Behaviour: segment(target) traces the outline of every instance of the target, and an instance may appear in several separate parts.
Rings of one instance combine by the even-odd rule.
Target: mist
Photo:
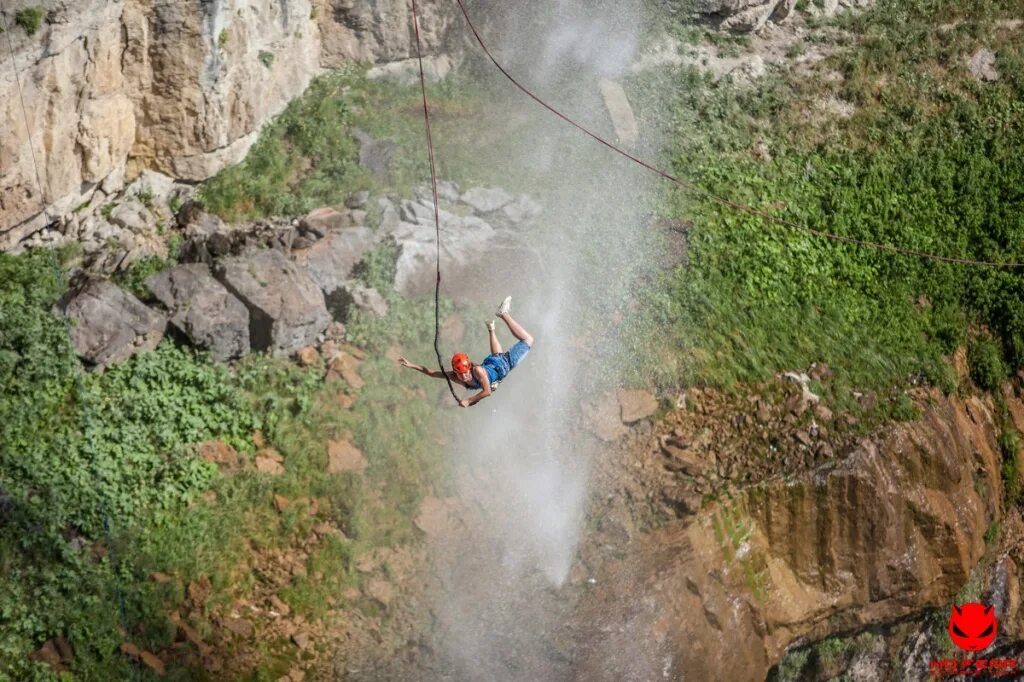
[[[542,262],[520,263],[514,280],[484,284],[495,291],[495,307],[504,293],[513,295],[511,315],[536,337],[534,348],[491,398],[458,415],[458,431],[450,435],[459,498],[469,520],[460,536],[433,548],[440,586],[434,596],[435,640],[446,680],[555,680],[571,678],[571,631],[565,627],[583,576],[571,577],[584,524],[593,453],[578,432],[580,403],[593,391],[614,382],[623,341],[613,318],[630,301],[632,288],[650,260],[642,210],[653,183],[648,175],[565,124],[515,90],[494,68],[489,71],[494,90],[507,93],[508,112],[529,117],[531,134],[522,139],[517,156],[501,162],[529,170],[538,185],[548,187],[541,227],[530,237]],[[639,2],[548,2],[507,3],[503,8],[490,8],[482,34],[498,58],[529,88],[579,122],[614,141],[609,115],[599,91],[598,79],[614,79],[626,73],[638,43]],[[467,345],[478,362],[487,350],[483,320],[467,320]],[[497,320],[498,337],[506,350],[516,341]],[[654,131],[640,130],[646,148],[654,148]]]

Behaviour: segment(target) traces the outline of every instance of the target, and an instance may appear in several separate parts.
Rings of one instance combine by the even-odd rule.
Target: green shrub
[[[170,267],[173,263],[156,256],[149,256],[139,260],[128,268],[115,274],[114,279],[118,284],[129,291],[140,300],[147,301],[152,300],[152,294],[146,287],[144,283],[147,278]]]
[[[26,31],[29,36],[34,35],[39,29],[46,14],[45,8],[38,6],[32,6],[17,11],[15,15],[15,23]]]
[[[1021,492],[1021,465],[1020,461],[1021,439],[1020,434],[1015,428],[1006,428],[1000,433],[999,442],[1003,462],[1001,471],[1006,499],[1009,506],[1015,505],[1019,501]]]
[[[967,357],[971,376],[976,385],[983,390],[996,392],[1009,373],[999,345],[990,337],[984,336],[975,339],[969,344]]]
[[[258,54],[258,59],[263,66],[269,69],[272,65],[274,61],[274,54],[270,52],[261,50]]]
[[[353,188],[348,182],[358,171],[356,147],[350,131],[348,106],[339,93],[341,82],[339,76],[326,76],[315,81],[304,96],[290,103],[283,114],[263,130],[258,141],[241,164],[226,169],[203,185],[198,195],[207,209],[229,220],[271,215],[298,215],[318,206],[341,202]]]

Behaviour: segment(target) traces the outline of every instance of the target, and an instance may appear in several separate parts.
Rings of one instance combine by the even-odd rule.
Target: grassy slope
[[[319,618],[345,586],[357,585],[361,579],[352,566],[361,553],[413,540],[412,518],[423,493],[446,485],[435,442],[437,424],[434,405],[401,390],[397,367],[382,355],[392,342],[422,354],[433,316],[392,297],[393,314],[385,321],[355,320],[351,325],[354,337],[379,340],[365,344],[370,354],[361,371],[366,383],[350,411],[337,407],[337,394],[351,389],[342,384],[323,384],[323,367],[301,370],[290,362],[252,356],[231,371],[166,342],[156,351],[137,357],[102,374],[84,376],[93,449],[85,438],[82,406],[74,386],[74,363],[62,324],[49,311],[58,294],[45,253],[22,257],[0,256],[0,374],[4,389],[0,405],[0,487],[3,493],[0,562],[5,579],[0,586],[0,679],[31,680],[53,679],[47,668],[26,658],[45,640],[63,634],[75,649],[75,680],[119,679],[125,672],[117,650],[120,623],[110,560],[90,550],[103,548],[102,503],[110,512],[132,642],[156,652],[170,647],[175,633],[165,614],[183,604],[187,584],[206,575],[214,588],[204,613],[252,594],[262,578],[248,569],[254,552],[300,545],[314,523],[330,522],[350,539],[323,543],[308,560],[309,573],[324,572],[325,580],[297,578],[278,594],[301,616]],[[284,457],[286,473],[278,478],[259,475],[251,469],[227,477],[194,455],[193,444],[213,437],[231,443],[250,462],[256,450],[251,434],[257,428]],[[366,475],[326,476],[326,441],[349,435],[370,461]],[[276,493],[297,502],[285,514],[278,514],[271,504]],[[195,673],[182,661],[171,669],[172,679],[191,679]],[[317,497],[321,508],[314,519],[300,499]],[[173,577],[160,585],[147,578],[155,570]],[[203,633],[208,626],[201,619],[192,623]],[[84,550],[68,541],[84,537]],[[261,642],[269,651],[280,642]]]

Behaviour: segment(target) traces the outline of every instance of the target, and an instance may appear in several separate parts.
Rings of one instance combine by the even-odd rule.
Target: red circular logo
[[[984,650],[991,645],[997,634],[998,623],[992,606],[985,606],[979,603],[968,603],[960,606],[954,605],[951,612],[948,628],[949,634],[954,644],[963,650],[975,652]]]

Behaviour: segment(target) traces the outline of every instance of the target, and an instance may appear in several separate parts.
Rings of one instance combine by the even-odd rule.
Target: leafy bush
[[[1002,356],[1002,351],[995,341],[988,337],[980,337],[973,340],[969,346],[967,357],[971,376],[976,385],[983,390],[995,392],[1006,378],[1009,372]]]
[[[112,517],[116,547],[125,536],[145,537],[176,521],[187,505],[209,487],[216,470],[190,453],[191,443],[218,436],[241,448],[258,422],[244,404],[226,371],[169,344],[102,373],[82,376],[63,323],[51,311],[63,290],[49,252],[33,252],[21,258],[0,253],[0,450],[0,491],[4,500],[0,530],[0,568],[6,577],[0,591],[0,611],[6,624],[0,633],[0,675],[32,680],[26,653],[55,633],[66,632],[73,642],[82,679],[109,679],[123,676],[119,660],[109,655],[121,640],[109,562],[92,563],[88,547],[105,538],[102,509]],[[84,550],[69,542],[81,537]]]
[[[348,106],[340,94],[342,84],[339,76],[326,76],[315,81],[304,96],[292,102],[279,118],[265,128],[256,144],[242,163],[224,170],[201,187],[200,198],[208,209],[230,220],[256,216],[301,214],[317,206],[341,202],[353,188],[351,177],[358,169],[355,141],[351,135]]]
[[[954,63],[973,46],[962,36],[953,41],[936,40],[934,26],[946,15],[963,13],[947,4],[886,2],[854,19],[856,31],[869,37],[866,47],[837,51],[820,67],[845,74],[842,87],[804,78],[768,77],[749,90],[700,84],[698,77],[683,70],[674,83],[638,81],[631,86],[658,111],[671,112],[673,171],[715,193],[795,223],[820,227],[846,236],[950,256],[997,261],[1024,261],[1024,215],[1019,188],[1024,182],[1024,158],[1014,151],[1024,145],[1024,82],[1014,77],[982,89],[967,76],[945,73],[940,65]],[[924,374],[931,383],[950,386],[943,359],[962,343],[970,326],[987,326],[1012,367],[1024,367],[1024,274],[1020,270],[965,266],[907,257],[827,240],[747,215],[669,185],[662,199],[661,213],[688,221],[687,266],[652,284],[641,298],[650,303],[637,314],[635,344],[651,362],[634,370],[638,378],[670,385],[764,379],[779,370],[825,361],[844,379],[859,386],[887,386]],[[853,117],[808,125],[806,112],[822,97],[841,97],[860,106]],[[985,386],[1002,374],[997,353],[987,346],[984,355]],[[750,151],[769,129],[773,137],[772,161],[758,160]],[[1003,42],[999,58],[1019,59],[1021,47]],[[878,59],[863,59],[863,49],[876,50]]]
[[[170,267],[174,263],[153,255],[139,260],[128,268],[115,274],[114,279],[118,284],[129,291],[140,300],[146,301],[152,299],[152,295],[146,287],[144,283],[147,278]]]
[[[43,18],[46,16],[46,9],[40,6],[32,6],[17,11],[15,15],[15,23],[26,31],[29,36],[34,35],[38,31],[41,26]]]
[[[261,50],[258,54],[258,59],[263,66],[269,69],[272,65],[274,61],[274,54],[270,52]]]
[[[1020,460],[1021,440],[1020,434],[1015,428],[1006,428],[1000,433],[999,442],[1003,460],[1002,475],[1006,500],[1009,506],[1016,504],[1020,498],[1021,490],[1021,464]]]

